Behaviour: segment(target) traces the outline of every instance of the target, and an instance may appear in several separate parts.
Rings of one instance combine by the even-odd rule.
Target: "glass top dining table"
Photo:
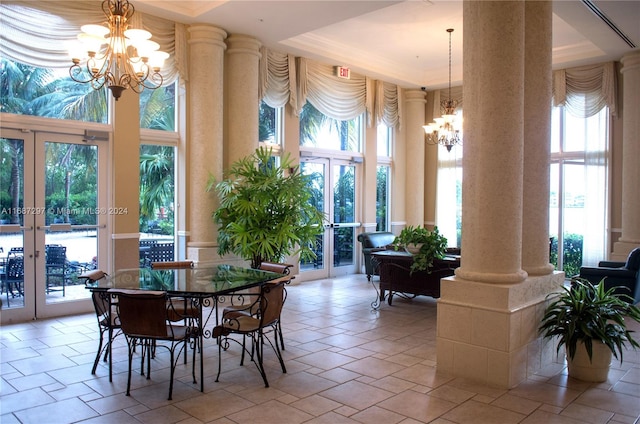
[[[183,268],[161,268],[157,269],[147,268],[124,269],[119,270],[103,279],[87,284],[87,289],[98,290],[115,289],[156,290],[165,291],[171,296],[183,296],[193,298],[217,297],[254,287],[260,286],[269,281],[282,277],[282,274],[266,271],[223,264],[207,267]]]

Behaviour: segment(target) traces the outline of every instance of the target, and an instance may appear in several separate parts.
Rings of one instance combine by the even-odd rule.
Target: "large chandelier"
[[[451,98],[451,34],[455,30],[451,28],[446,30],[449,34],[449,75],[448,98],[441,101],[441,108],[444,114],[439,118],[435,118],[433,123],[423,126],[426,134],[426,139],[428,144],[445,146],[449,152],[454,145],[463,143],[460,137],[460,123],[456,121],[455,110],[459,102]]]
[[[107,19],[103,25],[85,25],[81,27],[82,33],[77,36],[79,42],[72,45],[70,53],[73,64],[68,71],[73,80],[82,83],[90,83],[93,89],[99,90],[106,85],[111,91],[115,100],[119,99],[123,91],[129,88],[138,93],[145,89],[156,89],[162,85],[163,79],[160,70],[164,61],[169,56],[167,52],[159,51],[159,44],[151,40],[152,33],[142,29],[129,29],[129,23],[135,11],[134,7],[126,0],[103,0],[102,9]]]

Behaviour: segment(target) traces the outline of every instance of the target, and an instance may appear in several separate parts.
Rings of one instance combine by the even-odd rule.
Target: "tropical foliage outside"
[[[7,113],[89,122],[106,123],[108,114],[107,90],[93,90],[90,85],[74,82],[65,73],[43,68],[34,67],[0,58],[0,111]],[[95,215],[76,214],[73,218],[67,211],[96,207],[96,183],[88,183],[88,175],[95,175],[96,151],[73,144],[59,143],[46,143],[46,159],[48,164],[45,203],[53,208],[46,219],[47,223],[60,222],[71,222],[75,224],[95,224]],[[140,189],[140,213],[141,231],[145,232],[150,228],[155,233],[173,235],[174,148],[164,146],[141,146],[140,167],[141,180]],[[175,131],[175,83],[155,90],[144,90],[140,95],[140,128]],[[23,147],[21,141],[2,139],[0,186],[8,190],[0,190],[0,210],[13,211],[22,203],[22,194],[17,191],[21,186],[23,154]],[[18,215],[0,216],[0,220],[18,223]],[[157,223],[158,214],[163,219]]]

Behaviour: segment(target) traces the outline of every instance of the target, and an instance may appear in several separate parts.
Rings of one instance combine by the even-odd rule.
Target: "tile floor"
[[[89,314],[0,327],[0,420],[2,424],[19,423],[213,423],[332,423],[410,424],[419,423],[527,423],[638,423],[640,415],[640,352],[627,351],[622,366],[616,361],[606,384],[589,384],[569,379],[562,364],[552,366],[512,390],[493,388],[438,372],[435,359],[436,301],[426,297],[409,300],[395,298],[393,307],[384,303],[378,312],[370,310],[375,291],[362,274],[345,278],[308,282],[290,286],[283,316],[286,348],[284,355],[288,373],[282,374],[272,352],[266,351],[266,365],[270,388],[265,388],[255,366],[249,363],[239,367],[239,349],[236,345],[223,354],[223,370],[219,383],[214,382],[217,369],[217,347],[211,339],[205,343],[205,392],[201,393],[190,379],[190,366],[179,363],[172,402],[167,400],[168,382],[167,358],[161,352],[152,364],[152,377],[149,381],[134,371],[131,397],[126,397],[126,351],[124,338],[118,336],[114,352],[114,383],[108,383],[108,367],[102,361],[95,376],[89,374],[98,342],[95,315]]]

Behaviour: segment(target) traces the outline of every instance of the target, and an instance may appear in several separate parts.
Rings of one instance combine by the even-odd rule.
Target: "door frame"
[[[23,117],[12,117],[14,122],[3,122],[0,132],[3,138],[22,139],[25,144],[23,185],[24,201],[23,207],[36,211],[40,210],[44,211],[45,205],[44,171],[45,161],[45,142],[73,143],[83,145],[93,145],[97,147],[97,173],[98,183],[97,203],[101,211],[108,203],[109,177],[110,172],[108,168],[109,144],[84,137],[85,129],[70,130],[67,125],[62,129],[65,121],[49,120],[43,125],[43,118]],[[89,312],[94,309],[89,295],[84,299],[50,303],[46,303],[45,240],[46,230],[45,213],[35,213],[24,217],[24,236],[23,240],[25,265],[24,274],[24,308],[3,309],[1,324]],[[99,264],[107,265],[109,240],[108,233],[109,215],[97,213],[97,256]],[[101,131],[105,130],[105,125],[98,125]],[[96,124],[85,125],[98,128]]]
[[[333,253],[334,249],[334,229],[349,227],[358,228],[363,224],[357,219],[361,216],[360,199],[360,190],[362,171],[358,161],[354,161],[352,157],[341,157],[341,155],[321,154],[301,154],[300,163],[314,163],[323,164],[325,168],[324,198],[325,215],[329,218],[329,222],[324,225],[325,230],[323,234],[323,254],[322,263],[326,265],[322,269],[304,270],[300,269],[300,277],[301,281],[307,281],[325,278],[332,278],[357,273],[359,269],[359,263],[357,254],[358,248],[356,241],[357,235],[354,231],[353,250],[353,265],[334,267]],[[355,191],[354,214],[356,221],[351,223],[333,223],[333,167],[337,165],[346,165],[354,167],[355,175]]]

